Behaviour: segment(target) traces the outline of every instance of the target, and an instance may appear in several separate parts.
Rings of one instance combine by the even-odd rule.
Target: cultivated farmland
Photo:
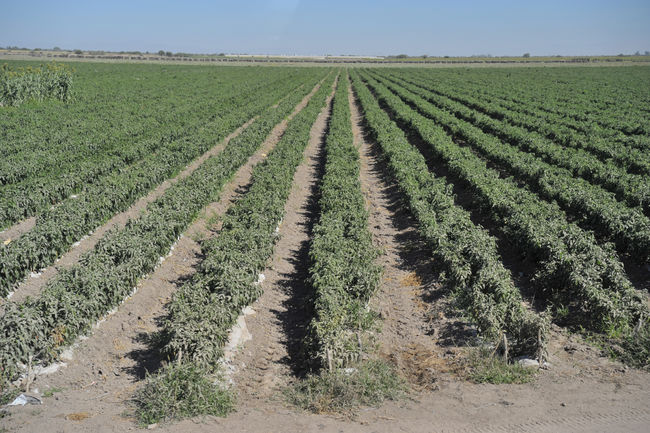
[[[5,65],[0,118],[0,385],[5,401],[22,392],[45,396],[43,414],[32,417],[25,409],[5,418],[10,429],[27,431],[56,423],[61,429],[77,416],[91,428],[105,428],[112,416],[121,427],[156,425],[203,415],[229,416],[224,425],[240,429],[245,416],[259,411],[248,420],[264,430],[266,410],[274,427],[302,412],[355,414],[376,427],[379,411],[358,415],[359,406],[388,406],[386,418],[428,417],[428,407],[451,407],[454,397],[477,405],[506,393],[510,398],[566,407],[567,385],[584,406],[593,393],[603,393],[584,413],[569,408],[556,424],[587,423],[597,413],[603,421],[650,422],[647,410],[650,358],[650,66],[456,69],[157,65],[94,63],[19,69],[29,62]],[[321,415],[302,427],[335,430],[361,426]],[[392,402],[418,394],[414,416]],[[508,425],[523,425],[535,415],[514,411]],[[626,387],[625,398],[608,400],[609,384]],[[474,426],[469,420],[448,424],[458,430]],[[35,82],[50,83],[30,94]],[[461,397],[444,393],[452,385]]]

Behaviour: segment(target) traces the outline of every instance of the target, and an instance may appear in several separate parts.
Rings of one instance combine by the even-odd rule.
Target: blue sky
[[[142,0],[72,1],[0,0],[0,46],[12,45],[45,48],[56,46],[69,49],[128,50],[216,53],[295,54],[303,55],[340,54],[384,55],[405,53],[411,55],[519,55],[529,51],[532,55],[584,55],[630,53],[650,50],[650,1],[628,0],[608,1],[558,0],[536,1],[476,0],[432,1],[340,0],[320,1],[310,0],[194,1]]]

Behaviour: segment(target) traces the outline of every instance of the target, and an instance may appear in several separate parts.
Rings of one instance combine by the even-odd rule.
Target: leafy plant
[[[216,156],[209,158],[190,175],[172,185],[161,197],[150,203],[140,218],[128,222],[125,227],[112,229],[98,243],[93,250],[82,257],[80,264],[62,271],[46,285],[39,297],[20,303],[8,302],[4,304],[4,313],[0,319],[0,383],[5,384],[16,377],[19,372],[18,363],[27,364],[32,357],[34,363],[47,363],[55,359],[62,348],[71,343],[80,335],[88,331],[94,323],[128,296],[139,279],[154,269],[160,257],[168,253],[171,246],[205,205],[217,198],[223,186],[255,151],[275,124],[290,112],[304,95],[295,91],[277,107],[267,107],[258,120],[232,141]]]
[[[309,132],[330,91],[335,77],[331,75],[325,78],[306,106],[290,120],[282,137],[264,161],[253,167],[251,186],[244,195],[229,208],[223,219],[223,226],[217,237],[203,243],[202,248],[205,258],[196,274],[175,293],[169,307],[169,317],[164,325],[163,351],[169,360],[193,371],[199,371],[206,378],[217,370],[229,332],[243,308],[250,304],[260,296],[261,290],[257,281],[273,251],[273,247],[277,237],[275,230],[283,216],[285,204],[290,192],[296,168],[303,159],[303,152],[309,140]],[[271,110],[261,120],[258,132],[262,140],[288,112]],[[144,392],[153,396],[158,383],[177,382],[168,376],[174,376],[174,370],[165,369],[145,383]],[[186,405],[183,395],[179,393],[172,401],[177,405]],[[188,380],[197,381],[196,377],[182,378],[177,387],[190,387],[182,381]],[[196,414],[184,411],[176,411],[173,416],[180,417]],[[162,415],[157,415],[151,419],[159,419]],[[247,142],[243,141],[241,145],[246,146]]]
[[[310,280],[314,290],[313,299],[314,317],[310,323],[307,340],[305,344],[308,360],[313,368],[327,368],[332,370],[360,360],[364,350],[362,334],[373,326],[374,316],[367,308],[367,303],[378,287],[381,269],[374,261],[379,254],[373,245],[368,227],[368,218],[359,178],[359,159],[358,152],[353,143],[348,98],[348,80],[340,80],[334,97],[329,129],[325,145],[325,172],[320,186],[319,215],[314,229],[309,251],[311,261]]]
[[[372,137],[379,145],[391,174],[395,180],[418,224],[420,234],[427,242],[434,258],[446,275],[447,283],[456,290],[459,308],[475,321],[483,338],[498,342],[505,334],[509,343],[511,355],[543,353],[548,333],[548,317],[534,313],[526,309],[509,273],[503,266],[497,251],[496,242],[486,231],[472,222],[469,213],[455,204],[451,188],[444,178],[436,178],[429,170],[423,156],[410,144],[405,135],[381,108],[376,100],[357,74],[353,74],[354,88]]]
[[[164,368],[164,373],[146,377],[147,385],[139,389],[133,398],[136,408],[136,413],[139,423],[144,426],[172,420],[193,417],[201,415],[225,416],[235,409],[235,396],[231,390],[223,387],[219,377],[209,373],[193,364],[179,364],[173,363]]]
[[[74,69],[66,65],[52,62],[35,67],[29,66],[12,69],[7,63],[0,66],[0,105],[9,105],[16,106],[30,100],[41,101],[48,98],[56,99],[67,102],[71,99]]]
[[[537,371],[533,368],[525,367],[516,362],[512,363],[508,362],[502,358],[496,356],[488,350],[484,349],[476,348],[470,351],[467,363],[468,370],[467,377],[471,380],[476,383],[505,384],[521,384],[531,382],[534,378]]]
[[[41,213],[34,227],[15,241],[0,247],[0,294],[5,296],[31,271],[35,271],[51,264],[81,238],[118,212],[125,210],[140,197],[174,174],[194,158],[207,151],[237,127],[273,103],[296,85],[289,77],[280,83],[275,82],[276,89],[261,96],[258,91],[266,91],[265,87],[249,92],[243,92],[235,102],[222,108],[219,119],[198,129],[184,137],[160,144],[158,148],[144,147],[140,150],[142,159],[135,161],[130,165],[108,173],[86,186],[82,192]],[[11,203],[5,210],[29,207],[24,197],[20,200],[7,194],[5,203]],[[43,204],[53,197],[33,192]],[[66,188],[58,194],[71,191]]]
[[[540,200],[538,196],[516,184],[512,179],[501,177],[499,172],[491,168],[468,148],[456,144],[445,128],[446,123],[436,124],[420,114],[382,84],[369,77],[368,82],[387,109],[405,129],[416,133],[429,146],[434,155],[444,162],[452,174],[462,182],[490,214],[504,236],[518,241],[513,244],[519,251],[537,263],[537,271],[534,278],[539,296],[570,307],[573,319],[594,330],[603,331],[613,328],[630,329],[639,321],[648,317],[648,308],[625,274],[623,266],[610,245],[599,246],[593,235],[570,222],[557,204]],[[415,106],[427,107],[427,103],[419,97],[403,92]]]
[[[351,415],[361,406],[376,406],[388,400],[397,400],[406,394],[407,386],[390,364],[380,360],[371,360],[358,364],[353,364],[347,369],[336,369],[332,371],[324,371],[299,381],[284,391],[286,397],[289,402],[303,409],[316,413],[343,413]]]
[[[566,165],[566,161],[571,161],[572,153],[558,149],[555,145],[545,145],[532,140],[529,133],[477,113],[444,97],[436,96],[415,86],[407,84],[395,85],[380,77],[381,82],[397,95],[414,105],[424,115],[438,122],[453,136],[461,139],[488,159],[531,186],[531,189],[547,200],[555,200],[568,212],[578,217],[581,225],[594,230],[605,239],[615,242],[620,251],[627,253],[641,264],[650,260],[650,222],[641,209],[633,209],[620,202],[610,193],[599,186],[591,184],[586,180],[573,177],[576,173],[541,160],[527,150],[544,155],[553,154],[553,164]],[[637,200],[642,204],[650,198],[650,184],[639,176],[629,175],[619,170],[604,172],[601,177],[606,180],[615,179],[622,183],[621,189],[638,192]],[[599,161],[592,161],[587,165],[584,158],[573,159],[576,170],[595,173],[601,165]],[[524,152],[500,140],[505,139],[524,147]]]

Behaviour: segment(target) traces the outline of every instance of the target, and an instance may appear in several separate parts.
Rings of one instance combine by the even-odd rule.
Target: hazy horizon
[[[650,3],[636,0],[621,1],[616,4],[603,1],[550,1],[542,3],[458,1],[453,4],[410,0],[397,4],[389,1],[323,2],[299,0],[255,0],[242,4],[202,1],[186,2],[181,5],[171,1],[114,1],[107,4],[77,1],[50,2],[25,0],[6,4],[0,20],[0,45],[47,49],[56,46],[67,49],[156,52],[160,50],[193,53],[229,53],[275,55],[361,55],[378,56],[391,55],[470,56],[474,55],[519,56],[527,52],[534,56],[559,55],[603,55],[630,54],[650,50]]]

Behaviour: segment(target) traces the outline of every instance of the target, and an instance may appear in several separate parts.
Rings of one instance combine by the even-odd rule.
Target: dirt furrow
[[[360,150],[360,180],[369,215],[369,226],[374,242],[383,252],[379,260],[383,273],[378,293],[371,302],[371,308],[380,313],[383,320],[380,338],[380,355],[394,362],[402,374],[417,387],[432,388],[436,386],[436,375],[440,361],[434,328],[430,321],[432,306],[423,301],[428,297],[435,296],[441,291],[434,272],[430,254],[417,233],[415,222],[402,202],[397,187],[387,176],[387,169],[381,160],[377,145],[366,139],[363,128],[363,119],[351,90],[349,96],[355,146]]]
[[[301,368],[300,348],[310,317],[306,304],[311,291],[306,281],[309,266],[308,249],[313,224],[317,215],[317,191],[324,167],[324,142],[331,110],[332,92],[312,128],[308,145],[304,152],[305,161],[298,167],[294,176],[292,189],[285,207],[285,216],[279,228],[280,239],[275,246],[271,263],[264,272],[265,279],[262,285],[264,293],[253,306],[255,314],[246,318],[248,329],[252,337],[233,358],[232,364],[235,369],[233,380],[239,393],[239,401],[245,406],[254,406],[276,394],[278,388],[288,383]]]
[[[129,410],[127,403],[147,371],[153,371],[160,366],[160,358],[152,347],[153,340],[165,315],[165,306],[170,300],[173,293],[194,273],[201,258],[201,251],[196,239],[211,235],[216,221],[248,186],[254,165],[264,160],[281,138],[290,119],[303,109],[320,85],[318,85],[296,107],[290,116],[275,126],[262,145],[224,188],[218,202],[211,203],[202,214],[184,233],[174,247],[172,252],[153,273],[139,283],[137,292],[93,331],[92,335],[77,342],[72,353],[72,359],[66,360],[67,366],[50,375],[38,376],[32,387],[32,394],[36,388],[41,394],[54,389],[56,398],[45,398],[43,406],[39,407],[38,416],[32,416],[30,408],[15,408],[10,418],[11,428],[20,431],[53,431],[54,426],[62,431],[75,428],[75,424],[70,422],[70,414],[81,413],[89,419],[84,422],[84,429],[95,432],[122,431],[133,427],[134,420],[123,414]]]
[[[0,232],[0,243],[8,243],[15,240],[30,230],[35,226],[36,222],[36,217],[31,217],[23,220],[11,226]]]

